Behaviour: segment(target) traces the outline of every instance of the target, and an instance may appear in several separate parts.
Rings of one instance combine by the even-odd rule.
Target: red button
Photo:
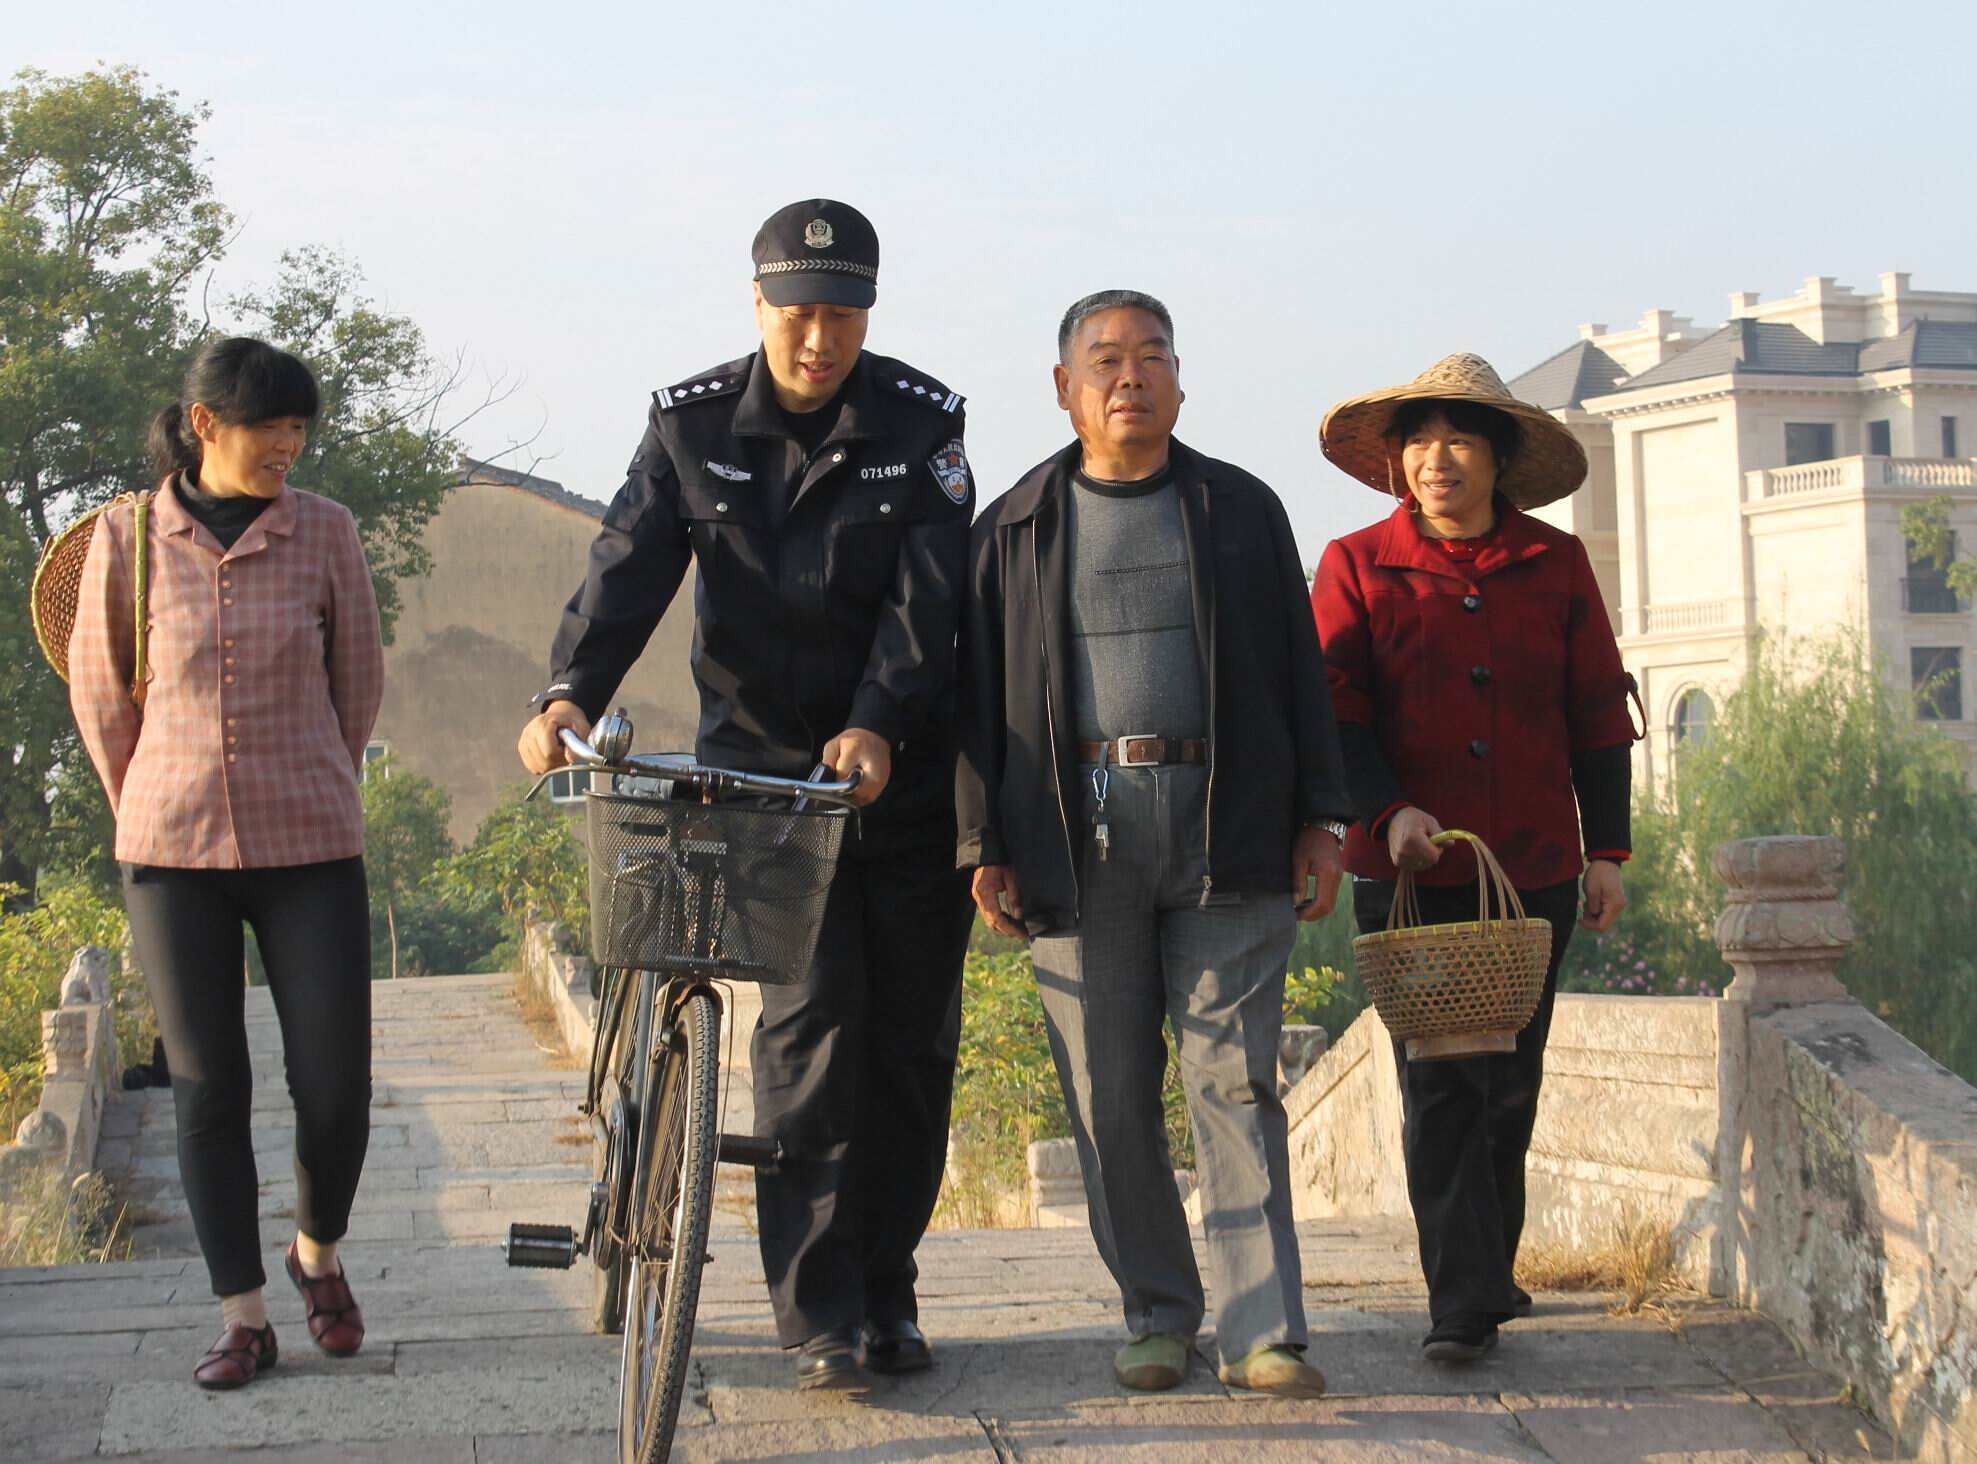
[[[222,602],[224,606],[230,607],[234,604],[234,600],[230,597],[223,597]]]
[[[231,674],[223,676],[223,684],[230,685],[235,684],[235,677]]]
[[[229,753],[226,760],[229,764],[233,764],[237,763],[237,755]]]
[[[230,746],[237,744],[237,737],[230,735],[225,738],[227,744]]]
[[[236,659],[232,657],[226,657],[224,660],[224,664],[229,667],[233,667],[236,663]]]
[[[231,639],[227,639],[223,641],[223,646],[228,649],[231,649],[235,647],[235,641]]]

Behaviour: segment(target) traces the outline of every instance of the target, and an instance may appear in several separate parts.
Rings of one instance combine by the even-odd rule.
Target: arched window
[[[1698,688],[1692,688],[1681,694],[1675,705],[1671,728],[1671,740],[1677,747],[1687,744],[1699,744],[1707,739],[1713,715],[1713,702],[1706,692]]]

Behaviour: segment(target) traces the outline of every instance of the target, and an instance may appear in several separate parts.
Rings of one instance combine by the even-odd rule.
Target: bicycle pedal
[[[568,1270],[572,1267],[582,1252],[572,1226],[548,1225],[516,1222],[510,1225],[507,1240],[501,1244],[509,1267]]]
[[[780,1142],[776,1139],[724,1133],[720,1137],[717,1152],[718,1162],[756,1168],[772,1167],[780,1162],[782,1155]]]

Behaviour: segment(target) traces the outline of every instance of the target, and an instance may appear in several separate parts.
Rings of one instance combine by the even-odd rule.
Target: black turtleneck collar
[[[231,549],[249,525],[267,509],[272,501],[250,495],[215,495],[200,487],[191,473],[179,473],[173,480],[172,488],[181,506],[219,541],[224,549]]]

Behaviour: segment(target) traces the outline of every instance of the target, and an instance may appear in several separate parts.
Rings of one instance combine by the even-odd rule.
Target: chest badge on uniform
[[[950,441],[929,461],[929,465],[943,492],[956,504],[966,503],[972,488],[971,476],[962,441],[957,438]]]
[[[707,470],[716,476],[728,481],[737,482],[746,482],[752,479],[752,473],[737,467],[709,460],[706,464]]]
[[[831,224],[820,218],[811,220],[806,227],[803,240],[809,248],[820,250],[829,248],[834,241],[834,234]]]

